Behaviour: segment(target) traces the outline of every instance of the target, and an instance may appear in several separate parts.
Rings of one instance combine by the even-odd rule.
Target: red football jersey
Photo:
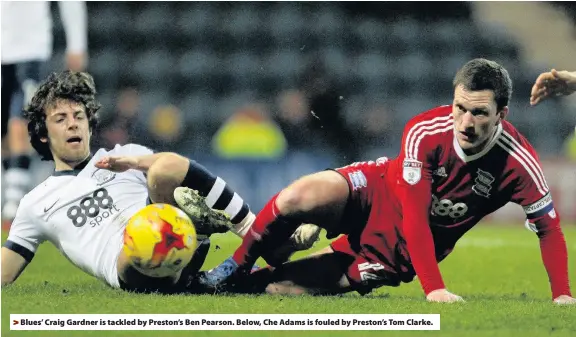
[[[550,212],[551,217],[556,217],[549,191],[536,152],[524,137],[506,120],[499,124],[494,135],[485,148],[477,154],[468,156],[463,151],[455,138],[450,106],[443,106],[419,115],[408,123],[403,139],[401,153],[393,162],[387,175],[389,186],[401,185],[408,186],[422,183],[430,183],[431,199],[429,219],[436,243],[443,246],[436,248],[440,252],[452,248],[458,238],[471,228],[485,216],[497,210],[511,201],[522,205],[530,219]]]
[[[551,217],[556,218],[548,188],[536,153],[531,145],[510,123],[503,121],[498,125],[495,133],[481,152],[469,156],[465,154],[455,138],[451,106],[442,106],[419,115],[412,119],[405,128],[400,155],[396,158],[387,175],[389,186],[396,186],[404,218],[404,231],[406,222],[421,222],[424,207],[429,214],[429,224],[434,242],[437,261],[442,260],[452,249],[459,238],[483,218],[511,201],[523,206],[529,218],[535,218],[547,213]],[[435,280],[427,291],[443,287],[437,268],[431,267],[431,257],[425,257],[413,265],[418,270],[418,262],[422,262],[424,274]],[[419,236],[414,240],[407,240],[413,261],[415,253],[424,251],[427,245],[423,237],[428,233],[403,233],[409,236]],[[414,241],[418,248],[410,250],[410,241]],[[429,204],[421,200],[429,198]]]
[[[392,267],[402,281],[409,281],[417,273],[426,293],[444,287],[437,263],[445,258],[453,249],[458,239],[475,225],[485,216],[495,211],[509,202],[517,203],[523,207],[533,230],[538,232],[541,239],[542,253],[556,295],[569,293],[565,242],[559,227],[559,216],[555,211],[537,154],[527,140],[508,121],[502,121],[484,149],[475,155],[466,155],[455,138],[451,106],[442,106],[416,116],[405,127],[400,155],[392,160],[353,164],[338,170],[348,180],[351,190],[351,204],[357,212],[353,219],[348,215],[345,221],[362,220],[363,224],[361,233],[350,232],[349,242],[358,242],[366,257]]]

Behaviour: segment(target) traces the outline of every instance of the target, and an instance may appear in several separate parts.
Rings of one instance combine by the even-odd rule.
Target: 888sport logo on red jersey
[[[465,215],[468,211],[468,207],[465,203],[461,202],[454,203],[454,202],[448,199],[440,199],[434,195],[432,195],[431,215],[435,216],[448,217],[455,219],[459,218]]]

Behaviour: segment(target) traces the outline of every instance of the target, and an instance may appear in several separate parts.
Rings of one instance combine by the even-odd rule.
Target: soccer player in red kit
[[[200,283],[214,288],[241,278],[256,279],[258,274],[266,274],[268,293],[305,293],[330,294],[354,291],[365,293],[383,285],[397,286],[402,282],[411,282],[417,275],[428,301],[453,302],[463,299],[447,290],[438,265],[453,249],[460,238],[484,217],[510,202],[523,206],[527,219],[526,226],[538,234],[544,264],[549,276],[553,300],[557,303],[576,303],[570,292],[566,243],[560,227],[560,217],[556,211],[536,152],[526,139],[506,120],[512,87],[508,72],[496,62],[476,58],[463,66],[454,77],[454,98],[452,106],[441,106],[418,115],[408,122],[404,130],[400,155],[394,159],[381,158],[375,161],[356,163],[342,168],[316,173],[299,179],[271,199],[258,215],[251,229],[233,256],[201,276]],[[344,234],[319,253],[305,259],[289,262],[245,277],[256,259],[284,242],[301,223],[314,223],[326,229],[330,236]]]

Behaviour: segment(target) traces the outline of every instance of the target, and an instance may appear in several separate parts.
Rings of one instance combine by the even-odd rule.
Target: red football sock
[[[252,226],[248,232],[244,237],[241,246],[233,253],[233,258],[240,268],[251,268],[259,257],[265,252],[277,248],[289,239],[301,223],[300,221],[290,219],[281,215],[276,204],[277,194],[266,204],[256,217]]]

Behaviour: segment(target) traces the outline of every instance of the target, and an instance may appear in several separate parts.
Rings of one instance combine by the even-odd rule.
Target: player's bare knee
[[[322,180],[318,178],[317,174],[313,174],[304,177],[294,182],[281,192],[276,201],[276,204],[278,208],[283,215],[292,215],[304,213],[311,211],[317,206],[318,202],[316,198],[316,192],[320,186]]]
[[[286,188],[287,189],[282,190],[276,200],[276,205],[281,214],[285,216],[289,216],[299,214],[304,212],[310,209],[310,205],[306,205],[307,201],[304,195],[306,192],[307,187],[300,184],[295,183]]]
[[[174,189],[181,184],[187,172],[189,163],[187,159],[176,154],[168,153],[155,161],[148,171],[147,178],[148,187],[151,199],[157,203],[174,203],[173,194]]]
[[[321,212],[327,207],[334,205],[344,204],[348,197],[349,190],[345,179],[337,173],[332,171],[326,171],[306,176],[296,181],[281,192],[276,201],[276,205],[280,211],[281,214],[287,216],[291,215],[298,216],[317,210]],[[301,220],[314,222],[315,218]]]

